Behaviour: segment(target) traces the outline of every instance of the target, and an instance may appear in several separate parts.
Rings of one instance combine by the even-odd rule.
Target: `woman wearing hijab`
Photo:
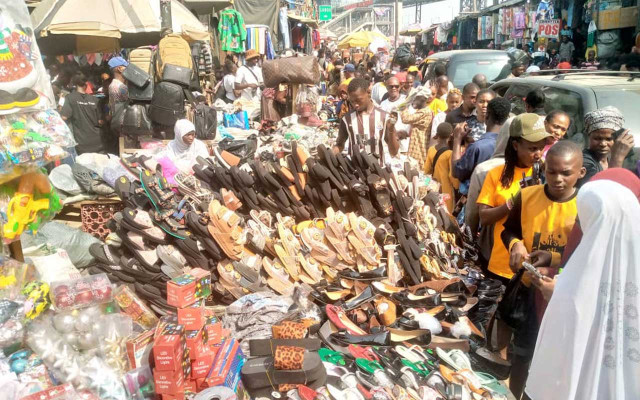
[[[208,157],[209,155],[206,145],[201,141],[195,138],[195,126],[189,120],[181,119],[176,122],[174,128],[175,138],[167,146],[165,153],[174,163],[180,170],[190,172],[192,168],[197,162],[196,160],[198,156],[203,157]]]
[[[542,322],[525,392],[533,400],[556,400],[637,399],[640,387],[640,250],[637,241],[640,236],[640,205],[635,194],[625,186],[609,180],[600,180],[585,184],[578,194],[577,203],[583,238],[557,280],[556,287]]]

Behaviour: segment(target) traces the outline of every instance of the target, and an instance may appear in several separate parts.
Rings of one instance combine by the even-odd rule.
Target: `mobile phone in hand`
[[[523,262],[522,264],[525,269],[529,272],[535,276],[540,279],[543,279],[543,275],[531,264],[527,262]]]

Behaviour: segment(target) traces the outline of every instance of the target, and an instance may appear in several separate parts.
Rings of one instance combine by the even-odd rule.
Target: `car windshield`
[[[613,106],[619,109],[622,113],[625,119],[625,128],[630,129],[636,141],[636,147],[640,141],[640,114],[638,111],[638,104],[640,104],[640,87],[626,88],[619,86],[608,88],[597,88],[595,92],[596,96],[596,100],[599,108],[607,106]]]
[[[511,72],[508,65],[509,61],[508,57],[502,58],[472,59],[467,60],[453,61],[450,64],[447,72],[450,79],[455,87],[461,88],[466,84],[472,81],[473,76],[479,73],[484,74],[487,78],[489,82],[494,82],[499,78],[504,78]]]

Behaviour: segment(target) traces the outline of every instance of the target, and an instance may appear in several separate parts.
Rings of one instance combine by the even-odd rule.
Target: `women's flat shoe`
[[[367,346],[388,346],[390,343],[390,332],[385,330],[374,334],[357,335],[353,335],[346,332],[337,332],[330,335],[331,339],[344,345],[354,344],[358,345]]]

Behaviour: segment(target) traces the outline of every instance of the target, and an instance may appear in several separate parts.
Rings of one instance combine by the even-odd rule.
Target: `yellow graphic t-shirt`
[[[514,177],[511,185],[507,188],[502,187],[500,180],[505,165],[501,165],[491,170],[487,175],[477,201],[477,205],[486,205],[493,208],[504,205],[508,199],[514,197],[520,190],[520,181],[524,172],[527,177],[532,176],[532,168],[525,169],[516,167],[514,173]],[[488,266],[488,270],[497,275],[510,279],[513,274],[509,266],[509,254],[507,249],[502,242],[501,235],[504,228],[503,224],[506,220],[506,216],[495,223],[493,235],[493,245]]]

